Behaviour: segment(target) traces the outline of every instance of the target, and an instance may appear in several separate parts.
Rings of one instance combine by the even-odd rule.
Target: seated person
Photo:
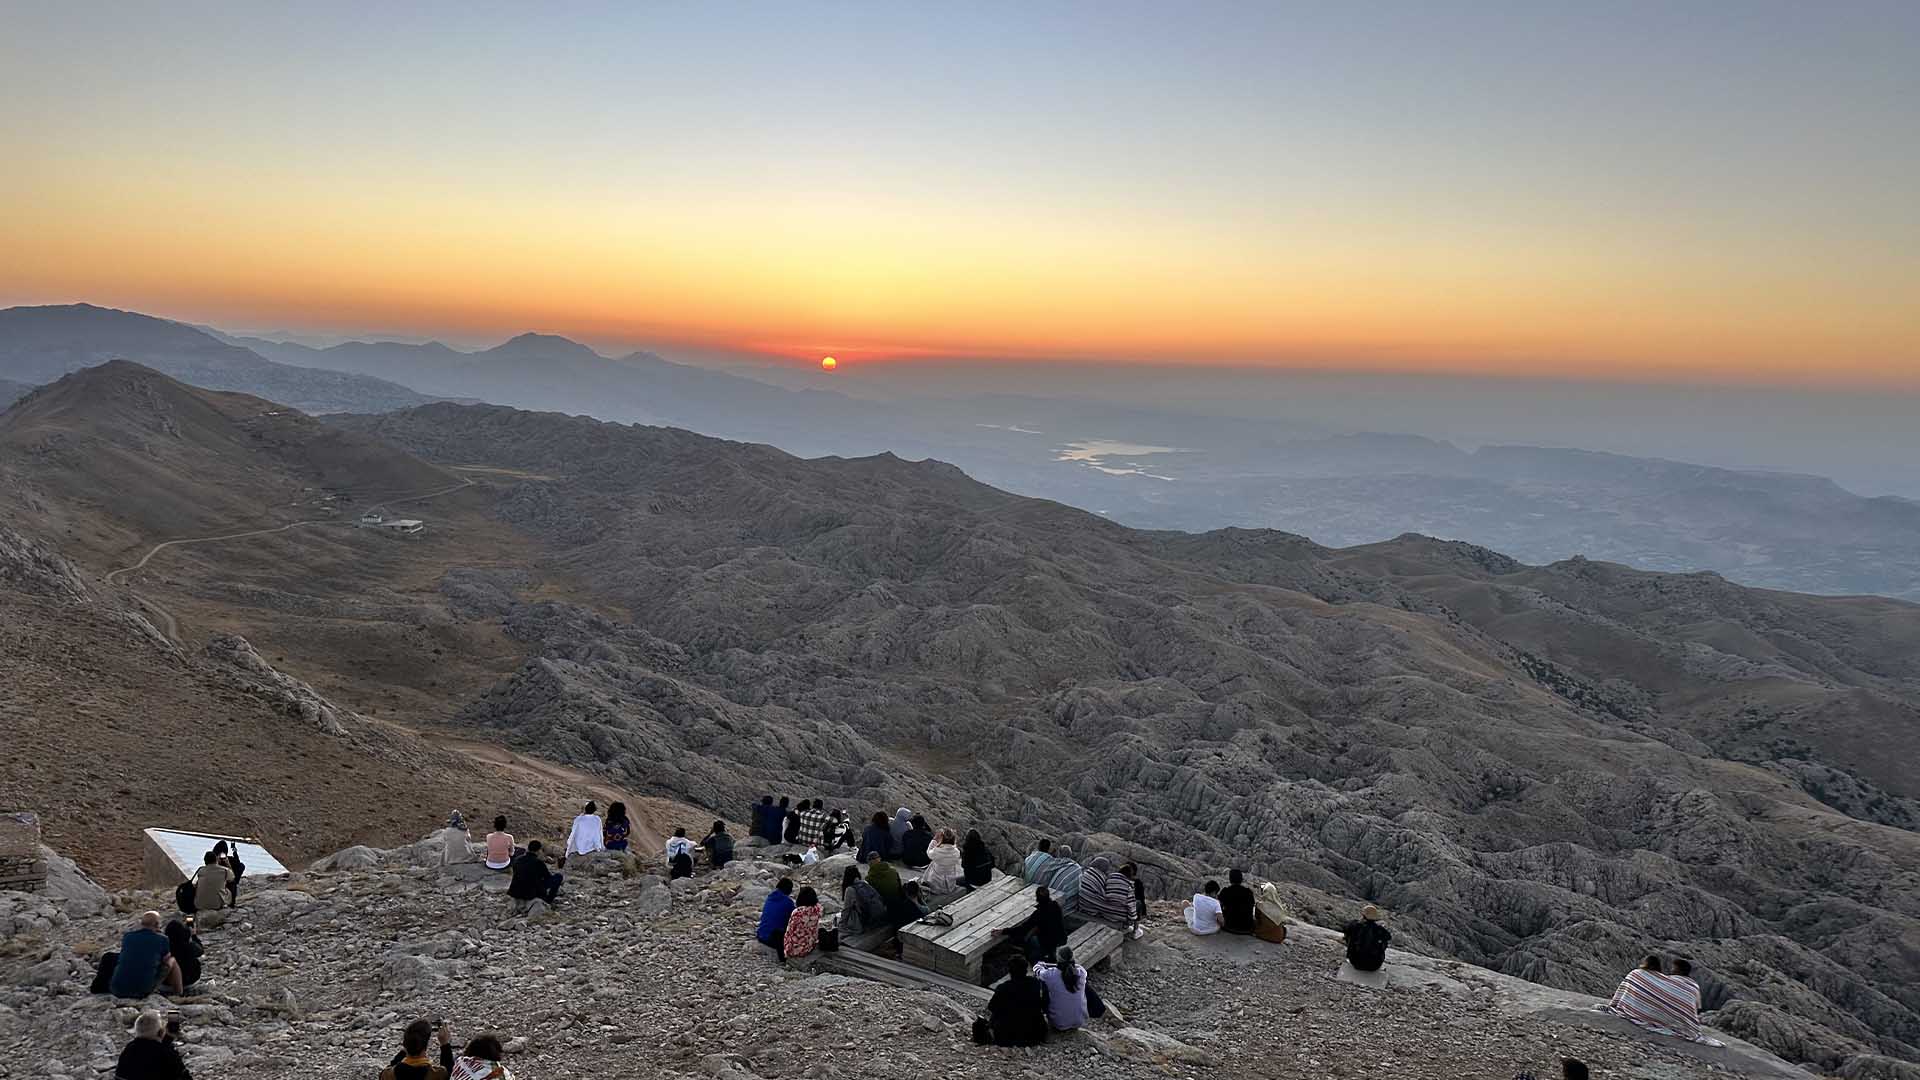
[[[803,799],[785,814],[782,838],[785,843],[792,845],[800,845],[803,841],[804,816],[812,809],[812,801]]]
[[[508,892],[509,897],[524,903],[539,899],[551,905],[557,902],[557,895],[563,883],[564,875],[549,868],[544,860],[541,841],[529,841],[526,852],[514,862]]]
[[[161,929],[161,917],[158,911],[149,911],[142,914],[139,926],[123,935],[110,987],[114,997],[134,999],[147,997],[159,989],[178,996],[184,989],[181,972],[171,953],[171,944]]]
[[[1221,928],[1229,933],[1249,935],[1254,933],[1256,928],[1256,898],[1252,889],[1245,885],[1243,872],[1238,869],[1231,869],[1229,877],[1229,884],[1220,894],[1218,899],[1221,910]]]
[[[605,850],[615,852],[626,852],[630,846],[631,824],[624,802],[615,801],[610,806],[602,828],[602,845]]]
[[[899,858],[902,865],[915,869],[921,869],[927,867],[929,863],[928,851],[932,844],[934,835],[924,816],[915,815],[912,819],[910,826],[901,837]]]
[[[794,882],[789,878],[782,877],[768,895],[763,905],[755,936],[759,942],[773,950],[777,958],[784,960],[784,944],[790,919],[796,907],[794,896]]]
[[[226,840],[220,840],[213,849],[218,860],[229,872],[229,907],[237,906],[239,883],[246,868],[239,855],[237,842],[231,845]]]
[[[196,933],[179,919],[167,921],[164,931],[169,943],[169,951],[179,971],[182,988],[193,986],[200,978],[202,971],[201,959],[204,954],[204,946]]]
[[[1036,889],[1034,911],[1018,924],[1000,929],[996,932],[1022,943],[1029,959],[1037,961],[1054,955],[1054,951],[1067,944],[1068,934],[1064,924],[1064,913],[1059,904],[1052,899],[1049,889],[1042,886]]]
[[[970,888],[976,888],[988,884],[996,867],[994,858],[977,829],[969,829],[961,848],[963,883]]]
[[[1051,859],[1052,839],[1043,837],[1038,840],[1034,851],[1027,856],[1022,865],[1022,878],[1030,884],[1040,883],[1040,879],[1036,876],[1040,868]]]
[[[930,894],[936,895],[953,892],[959,888],[963,872],[960,851],[952,829],[942,828],[928,850],[928,862],[921,877],[923,888]]]
[[[574,818],[562,856],[562,861],[571,856],[592,854],[604,849],[604,823],[597,811],[597,802],[590,801],[585,804],[582,813]]]
[[[1672,973],[1666,971],[1658,956],[1649,956],[1640,967],[1628,973],[1616,990],[1608,1006],[1608,1010],[1658,1034],[1718,1045],[1718,1041],[1704,1036],[1699,1022],[1700,992],[1698,985],[1691,977],[1691,964],[1684,960],[1675,960]]]
[[[696,847],[687,835],[685,827],[676,827],[673,836],[666,841],[665,850],[670,870],[670,878],[676,879],[693,876],[693,857]]]
[[[193,874],[195,913],[222,910],[229,905],[229,887],[232,881],[231,871],[221,863],[218,852],[210,850],[204,855],[204,864]]]
[[[403,1031],[402,1050],[380,1074],[380,1080],[448,1080],[454,1065],[450,1029],[443,1021],[437,1032],[430,1021],[421,1018],[409,1024]],[[429,1042],[437,1037],[439,1044],[438,1063],[427,1056]]]
[[[919,881],[905,881],[902,886],[902,900],[896,905],[890,905],[890,913],[904,925],[918,920],[926,915],[929,909],[925,902]]]
[[[472,861],[474,853],[470,835],[460,811],[455,810],[450,813],[448,821],[442,832],[442,865],[450,865]]]
[[[1222,907],[1219,899],[1220,887],[1216,880],[1207,880],[1204,885],[1202,891],[1195,894],[1184,910],[1187,924],[1192,933],[1203,936],[1217,933],[1222,927]]]
[[[863,831],[856,856],[858,862],[865,863],[876,857],[884,858],[894,856],[894,842],[889,820],[885,813],[877,811]]]
[[[1035,963],[1032,968],[1033,976],[1046,986],[1049,1022],[1055,1031],[1067,1031],[1085,1027],[1090,1020],[1105,1015],[1105,1005],[1088,985],[1086,969],[1076,963],[1071,949],[1063,946],[1057,951],[1055,963]]]
[[[991,1043],[1004,1046],[1032,1046],[1044,1043],[1049,1027],[1048,993],[1045,984],[1032,977],[1028,961],[1021,955],[1015,954],[1008,976],[993,993],[988,1005],[988,1021]]]
[[[707,851],[711,869],[720,870],[734,857],[734,842],[723,821],[715,820],[710,832],[701,842],[701,847]]]
[[[819,930],[822,919],[822,909],[817,892],[812,886],[801,887],[795,899],[795,907],[788,921],[782,949],[783,958],[795,959],[809,955],[817,947]]]
[[[841,898],[842,908],[839,927],[847,935],[858,935],[889,924],[889,908],[883,897],[868,881],[862,879],[858,866],[847,866],[843,874]]]
[[[1084,870],[1073,857],[1073,848],[1061,843],[1036,871],[1031,883],[1046,885],[1055,900],[1067,914],[1071,915],[1077,912],[1079,894]]]
[[[485,841],[485,864],[490,870],[505,871],[510,868],[516,853],[515,840],[511,833],[507,832],[508,822],[506,816],[496,816],[493,823],[493,831],[488,834]]]
[[[515,1080],[513,1073],[502,1064],[505,1056],[504,1045],[498,1035],[484,1034],[471,1039],[454,1061],[451,1080]]]
[[[121,1051],[114,1073],[115,1080],[191,1080],[176,1047],[173,1033],[159,1011],[147,1010],[137,1016],[133,1030],[134,1039]]]
[[[1360,920],[1349,924],[1344,929],[1343,934],[1346,944],[1348,962],[1356,971],[1371,972],[1380,970],[1384,962],[1387,947],[1391,940],[1391,933],[1379,923],[1380,913],[1376,906],[1369,904],[1362,908]]]

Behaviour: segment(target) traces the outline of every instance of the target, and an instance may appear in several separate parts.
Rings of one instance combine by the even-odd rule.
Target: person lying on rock
[[[1042,886],[1036,889],[1034,910],[1021,922],[995,931],[1000,935],[1008,937],[1022,944],[1025,954],[1035,962],[1054,955],[1055,951],[1067,943],[1068,938],[1062,907],[1052,899],[1049,888]]]
[[[1256,898],[1252,889],[1245,885],[1244,872],[1236,868],[1230,870],[1228,886],[1221,891],[1219,898],[1221,913],[1221,928],[1228,933],[1247,935],[1254,934],[1256,927]]]
[[[122,937],[110,985],[114,997],[134,999],[144,998],[159,990],[174,995],[183,994],[184,986],[179,966],[171,954],[171,944],[161,929],[161,914],[156,911],[146,911],[140,918],[138,926]]]
[[[1032,968],[1033,977],[1044,985],[1047,991],[1048,1020],[1055,1031],[1069,1031],[1085,1027],[1089,1021],[1105,1015],[1106,1006],[1088,984],[1086,969],[1076,963],[1071,949],[1063,945],[1057,951],[1054,962],[1035,963]]]
[[[795,905],[787,923],[782,949],[783,959],[797,959],[811,954],[816,949],[823,912],[817,892],[812,886],[801,887],[794,901]]]
[[[503,814],[494,818],[493,829],[487,836],[485,843],[485,864],[489,869],[497,871],[509,870],[517,853],[514,836],[508,831],[508,820]]]
[[[191,1076],[176,1048],[173,1034],[159,1011],[148,1010],[140,1013],[135,1020],[132,1041],[121,1051],[114,1074],[115,1080],[191,1080]]]
[[[697,848],[687,835],[685,827],[676,827],[673,836],[666,841],[665,852],[669,866],[671,879],[693,876],[693,855]]]
[[[934,834],[924,816],[916,815],[911,819],[910,827],[900,838],[899,859],[902,865],[915,869],[924,869],[929,863],[928,851],[934,839]]]
[[[418,1019],[409,1024],[403,1031],[401,1050],[380,1074],[380,1080],[448,1080],[454,1066],[451,1031],[443,1020],[436,1029],[433,1021]],[[427,1056],[429,1045],[437,1037],[439,1047],[438,1063]]]
[[[863,864],[874,858],[885,858],[894,856],[894,844],[888,816],[883,812],[875,812],[863,831],[856,854],[856,860]]]
[[[1222,906],[1219,899],[1220,887],[1217,881],[1210,879],[1204,883],[1202,890],[1194,895],[1183,913],[1190,931],[1196,935],[1207,936],[1219,932],[1222,927]]]
[[[1049,999],[1046,985],[1031,975],[1029,963],[1024,956],[1015,954],[1008,976],[993,993],[988,1005],[988,1029],[992,1044],[1004,1046],[1034,1046],[1045,1042],[1049,1028]]]
[[[562,856],[563,862],[569,856],[590,854],[604,849],[604,824],[597,812],[597,803],[590,801],[585,804],[583,812],[574,819]]]
[[[858,866],[847,866],[843,874],[841,892],[842,909],[839,926],[844,935],[858,935],[888,924],[888,907],[880,893],[867,881],[862,879]]]
[[[727,831],[724,821],[715,820],[709,833],[701,842],[701,846],[707,852],[711,869],[716,870],[722,869],[734,857],[734,842],[732,837]]]
[[[763,906],[756,932],[756,939],[774,951],[776,959],[785,962],[785,939],[790,920],[796,908],[794,896],[794,882],[789,878],[782,877],[768,895]]]
[[[463,1050],[454,1058],[450,1080],[515,1080],[514,1074],[502,1064],[505,1054],[504,1045],[497,1035],[483,1034],[469,1041]]]
[[[1393,935],[1379,922],[1380,913],[1376,905],[1368,904],[1361,910],[1360,919],[1346,926],[1343,933],[1346,944],[1348,962],[1356,971],[1367,972],[1379,971],[1384,963],[1387,947]]]
[[[513,864],[512,877],[507,891],[511,898],[524,902],[541,900],[551,905],[557,903],[557,895],[563,883],[564,875],[549,868],[542,853],[543,846],[539,840],[528,842],[526,853],[520,856]]]

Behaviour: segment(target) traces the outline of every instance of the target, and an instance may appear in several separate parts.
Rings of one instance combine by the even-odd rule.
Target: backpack
[[[182,913],[191,914],[197,909],[195,904],[196,888],[193,879],[190,878],[181,882],[175,889],[175,895],[176,905]]]
[[[110,951],[102,954],[89,991],[94,994],[110,994],[112,980],[115,973],[120,955],[118,951]]]
[[[718,869],[733,859],[734,845],[730,834],[720,833],[713,835],[709,854],[714,867]]]

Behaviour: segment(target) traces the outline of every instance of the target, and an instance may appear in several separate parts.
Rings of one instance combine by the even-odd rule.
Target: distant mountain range
[[[562,336],[528,333],[489,349],[465,353],[440,343],[352,342],[325,347],[226,334],[126,312],[79,306],[0,310],[0,378],[41,383],[85,363],[125,356],[202,387],[248,392],[314,412],[381,412],[443,398],[686,428],[719,437],[770,444],[802,456],[860,456],[881,452],[946,461],[999,488],[1090,509],[1131,526],[1198,531],[1229,525],[1285,529],[1334,546],[1367,543],[1415,532],[1492,546],[1533,562],[1581,555],[1666,571],[1711,570],[1741,583],[1819,593],[1920,597],[1920,502],[1858,496],[1823,478],[1716,468],[1655,459],[1532,446],[1487,446],[1471,451],[1434,439],[1018,394],[866,401],[826,389],[790,389],[641,352],[610,358]]]

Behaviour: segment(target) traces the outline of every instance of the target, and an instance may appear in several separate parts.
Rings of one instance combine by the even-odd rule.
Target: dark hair
[[[1244,874],[1242,870],[1236,868],[1230,870],[1229,877],[1230,884],[1235,885],[1240,885],[1244,883]]]
[[[229,843],[225,840],[218,840],[214,846],[213,852],[223,854],[227,852],[229,848]]]
[[[508,824],[508,819],[503,815],[499,815],[494,819],[493,826],[496,831],[506,831]]]
[[[1679,976],[1690,976],[1692,969],[1690,961],[1684,958],[1676,958],[1671,962],[1670,969],[1672,975]]]
[[[806,811],[812,809],[812,801],[809,799],[803,799],[796,805],[796,810],[801,811]]]
[[[931,832],[930,825],[927,820],[923,815],[916,814],[912,816],[910,823],[913,829]]]
[[[1079,974],[1076,968],[1073,952],[1070,947],[1063,945],[1056,952],[1056,959],[1063,985],[1068,992],[1075,992],[1079,986]]]
[[[1052,839],[1044,837],[1039,839],[1036,845],[1036,850],[1043,852],[1050,852],[1052,847]]]
[[[591,815],[597,811],[597,805],[595,801],[590,800],[585,805],[584,812]]]
[[[777,881],[776,889],[781,892],[791,894],[794,888],[794,883],[791,878],[783,877]]]
[[[842,877],[842,890],[849,888],[860,880],[860,875],[857,866],[847,866],[844,871]]]
[[[921,896],[921,888],[919,880],[909,880],[902,885],[903,895],[917,899]]]
[[[419,1056],[425,1053],[434,1032],[433,1026],[429,1020],[419,1019],[409,1024],[403,1031],[402,1048],[408,1055]]]
[[[491,1034],[483,1034],[469,1041],[463,1051],[465,1056],[493,1062],[501,1062],[504,1057],[504,1048],[499,1038]]]
[[[526,850],[528,854],[535,853],[543,849],[543,844],[538,840],[530,840],[526,846]]]
[[[789,797],[782,795],[778,801],[778,805],[783,809],[789,808]]]
[[[1221,890],[1217,880],[1210,879],[1204,883],[1203,891],[1207,895],[1215,895]]]
[[[1650,954],[1643,961],[1641,967],[1645,970],[1658,973],[1664,973],[1665,968],[1662,958],[1656,954]]]
[[[724,821],[716,820],[712,825],[711,833],[716,834],[725,833],[726,829]]]
[[[213,865],[217,862],[218,856],[216,851],[210,850],[204,854],[204,863],[207,865]]]
[[[684,826],[680,826],[675,828],[673,836],[678,837],[685,838],[687,834]]]
[[[1023,977],[1030,974],[1031,966],[1029,960],[1023,953],[1016,951],[1011,960],[1009,966],[1010,976]]]
[[[883,811],[876,811],[871,818],[871,823],[880,826],[888,826],[890,819]]]
[[[796,898],[796,905],[802,907],[817,906],[820,901],[816,890],[811,885],[800,888]]]
[[[613,824],[628,822],[627,812],[624,802],[616,801],[608,808],[607,823]]]
[[[1119,868],[1118,872],[1122,875],[1131,878],[1137,877],[1138,871],[1137,865],[1132,862],[1125,862]]]
[[[1035,896],[1036,900],[1036,904],[1048,904],[1053,903],[1050,890],[1047,886],[1039,886],[1036,890]]]
[[[774,801],[774,796],[770,794],[765,794],[762,799],[762,805],[771,805]]]
[[[1567,1058],[1562,1060],[1562,1070],[1563,1080],[1589,1080],[1589,1067],[1582,1061],[1572,1058]]]

